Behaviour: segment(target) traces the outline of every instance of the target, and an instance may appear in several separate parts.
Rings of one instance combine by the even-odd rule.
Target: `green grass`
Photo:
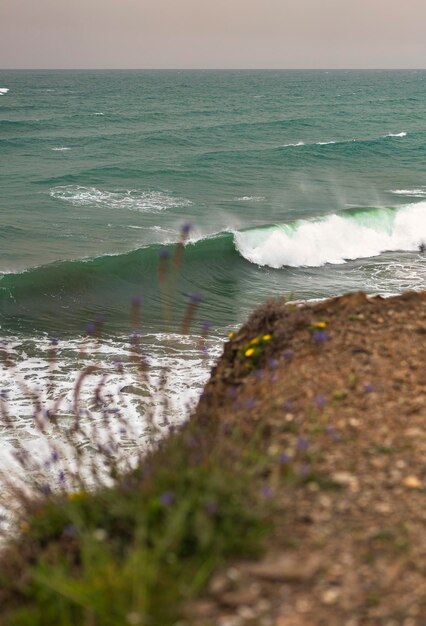
[[[33,502],[20,522],[24,532],[10,543],[0,565],[0,602],[3,608],[1,624],[7,626],[112,626],[141,623],[145,626],[165,626],[176,623],[183,603],[200,593],[214,570],[227,559],[240,555],[253,556],[258,553],[268,526],[260,495],[259,472],[266,458],[237,434],[221,433],[219,429],[190,424],[177,434],[172,434],[147,457],[143,465],[119,477],[113,487],[66,495],[53,495]]]

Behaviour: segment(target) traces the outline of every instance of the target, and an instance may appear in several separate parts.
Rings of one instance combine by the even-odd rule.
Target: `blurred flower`
[[[371,383],[367,382],[369,383],[364,383],[363,388],[364,393],[368,394],[374,391],[374,387]]]
[[[314,397],[313,402],[317,409],[322,409],[326,406],[327,402],[325,395],[319,394]]]
[[[93,533],[93,538],[97,541],[101,542],[105,541],[107,537],[107,533],[105,529],[101,528],[97,528]]]
[[[291,457],[286,453],[281,453],[278,458],[278,460],[279,464],[286,465],[291,462]]]
[[[249,358],[254,355],[254,351],[255,352],[253,348],[250,348],[246,350],[245,353],[244,353],[247,358]]]
[[[296,445],[298,450],[302,451],[306,451],[309,447],[309,440],[305,437],[299,437],[297,440]]]
[[[265,485],[262,489],[261,494],[262,492],[262,496],[266,499],[270,499],[272,498],[274,494],[273,490],[269,485]]]
[[[262,340],[267,342],[271,340],[272,336],[270,334],[266,334],[262,336]]]
[[[291,400],[285,400],[283,403],[283,407],[285,411],[291,412],[294,408],[294,402]]]
[[[292,359],[294,355],[293,351],[290,349],[288,349],[284,351],[283,354],[284,359],[288,361]]]
[[[230,332],[228,336],[229,339],[233,339],[235,336],[235,332]]]
[[[313,341],[319,344],[321,344],[326,342],[330,339],[329,333],[319,330],[315,330],[312,335]]]
[[[173,505],[175,501],[175,496],[173,492],[167,491],[162,493],[159,497],[159,502],[164,506],[168,507]]]

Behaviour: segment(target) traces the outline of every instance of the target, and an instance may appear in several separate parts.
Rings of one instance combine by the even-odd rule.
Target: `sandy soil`
[[[213,578],[206,597],[187,608],[188,622],[195,626],[426,626],[426,292],[385,299],[356,293],[309,306],[271,302],[261,307],[229,342],[206,388],[195,417],[208,420],[214,412],[223,421],[238,425],[244,436],[256,436],[271,460],[263,478],[263,494],[270,504],[275,529],[268,540],[266,555],[258,562],[235,562]]]

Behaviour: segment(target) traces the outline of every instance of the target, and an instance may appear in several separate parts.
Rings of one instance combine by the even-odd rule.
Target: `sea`
[[[0,71],[0,324],[3,359],[1,394],[18,427],[12,432],[0,425],[0,449],[12,445],[17,432],[37,450],[40,435],[35,426],[31,388],[44,397],[47,405],[63,395],[63,411],[69,412],[79,373],[92,359],[108,377],[107,383],[127,404],[135,422],[143,423],[144,407],[158,390],[167,396],[158,416],[165,425],[183,420],[196,400],[229,333],[238,328],[255,308],[269,298],[310,301],[361,289],[369,293],[387,295],[426,288],[426,89],[426,71]],[[135,331],[151,377],[144,389],[131,354]],[[85,381],[87,403],[95,382]]]

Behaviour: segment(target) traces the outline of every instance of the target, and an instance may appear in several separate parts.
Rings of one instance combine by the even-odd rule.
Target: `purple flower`
[[[247,410],[251,410],[255,408],[256,404],[256,400],[253,398],[248,398],[245,403],[245,407]]]
[[[49,485],[50,484],[45,483],[45,484],[40,485],[39,490],[40,488],[40,492],[44,495],[47,496],[51,493],[51,489]]]
[[[57,451],[55,450],[54,450],[51,455],[51,460],[54,464],[55,463],[59,460],[59,456]]]
[[[370,383],[364,383],[363,388],[364,393],[368,394],[374,391],[374,386]]]
[[[309,465],[305,463],[301,464],[297,467],[297,474],[301,477],[303,478],[309,476],[310,472],[311,474],[311,469]]]
[[[284,465],[290,464],[291,458],[287,453],[281,453],[278,458],[278,460],[279,464]]]
[[[319,394],[314,397],[313,402],[317,409],[322,409],[326,406],[327,402],[327,401],[324,395],[320,394]]]
[[[65,482],[65,475],[64,471],[61,470],[59,473],[58,477],[60,482],[63,483]]]
[[[301,451],[306,451],[309,447],[309,440],[305,437],[299,437],[297,440],[296,445],[298,450]]]
[[[288,349],[283,352],[283,356],[286,361],[290,361],[293,357],[294,356],[294,352],[290,349]]]
[[[283,403],[283,409],[288,412],[291,412],[294,408],[294,402],[291,400],[285,400]]]
[[[63,536],[71,539],[76,537],[77,533],[76,528],[74,525],[70,524],[66,526],[65,526],[62,533]]]
[[[329,333],[325,331],[315,330],[312,334],[312,338],[314,342],[318,344],[322,344],[328,341],[330,337]]]
[[[262,370],[256,370],[255,372],[255,376],[258,380],[262,379],[264,374]]]
[[[209,515],[215,515],[219,512],[219,508],[217,502],[213,499],[209,499],[205,504],[205,509]]]
[[[168,260],[170,257],[170,252],[167,248],[163,248],[162,250],[161,248],[159,255],[161,260]]]
[[[274,493],[272,488],[268,485],[267,485],[263,487],[261,492],[263,497],[266,499],[270,499],[273,497]]]
[[[195,292],[188,294],[188,295],[190,303],[191,304],[195,305],[200,303],[202,301],[202,297],[199,293]]]
[[[279,361],[277,359],[271,358],[273,359],[269,359],[267,365],[268,363],[268,367],[272,369],[276,369],[279,365]]]
[[[330,438],[333,442],[337,442],[341,440],[341,436],[337,431],[335,427],[331,425],[327,425],[325,431],[326,433]]]
[[[159,501],[163,506],[168,507],[172,506],[174,504],[175,500],[175,496],[173,492],[167,491],[162,493],[159,497]]]

